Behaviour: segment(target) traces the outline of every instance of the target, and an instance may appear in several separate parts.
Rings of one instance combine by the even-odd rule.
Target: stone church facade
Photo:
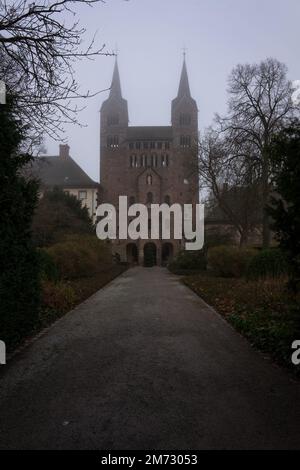
[[[100,174],[101,192],[100,197],[101,203],[111,203],[117,208],[120,195],[127,195],[129,205],[136,203],[142,203],[150,206],[151,203],[171,205],[175,203],[184,204],[198,204],[198,181],[196,168],[197,154],[196,150],[198,134],[198,111],[196,102],[191,96],[186,64],[184,59],[177,96],[171,103],[171,126],[129,126],[128,103],[122,96],[118,65],[116,60],[109,97],[102,104],[100,116]],[[155,265],[165,265],[180,249],[184,249],[184,237],[180,240],[172,238],[172,232],[170,240],[113,240],[113,251],[123,261],[142,264],[150,257]]]

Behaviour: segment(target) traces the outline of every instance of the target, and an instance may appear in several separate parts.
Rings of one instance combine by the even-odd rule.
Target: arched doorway
[[[133,243],[129,243],[126,247],[126,258],[128,263],[133,264],[137,264],[138,262],[138,252],[137,245]]]
[[[144,247],[144,266],[147,267],[151,267],[157,264],[157,252],[156,245],[153,243],[146,243]]]
[[[164,243],[162,246],[162,266],[166,266],[173,256],[173,245],[170,243]]]

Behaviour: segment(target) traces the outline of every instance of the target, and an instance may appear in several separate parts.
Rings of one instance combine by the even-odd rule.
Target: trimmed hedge
[[[244,276],[247,272],[248,266],[252,259],[256,254],[256,250],[249,248],[243,248],[232,246],[217,246],[219,247],[214,247],[208,250],[208,268],[211,269],[216,276],[225,277],[233,277],[238,278]]]
[[[272,248],[260,251],[250,262],[247,271],[247,278],[251,280],[263,279],[270,278],[277,278],[288,274],[288,264],[286,259],[283,253],[278,249]]]
[[[189,271],[202,270],[206,270],[206,258],[205,254],[203,250],[196,251],[192,251],[182,250],[178,254],[168,265],[169,270],[175,273],[179,273]]]

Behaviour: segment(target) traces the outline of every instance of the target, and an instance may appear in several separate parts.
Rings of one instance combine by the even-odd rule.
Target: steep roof
[[[117,60],[116,59],[115,63],[112,80],[110,91],[109,98],[113,97],[117,99],[121,99],[122,97],[121,86],[119,73]]]
[[[26,173],[38,178],[41,182],[42,186],[48,187],[52,187],[56,186],[66,188],[96,188],[100,185],[91,179],[84,171],[70,156],[63,158],[60,156],[46,156],[44,157],[37,157],[30,168],[29,167]]]
[[[129,140],[142,140],[140,141],[147,140],[172,140],[172,127],[170,126],[129,126],[127,135]]]
[[[183,65],[180,80],[178,91],[178,95],[177,96],[178,98],[182,98],[183,96],[190,97],[191,97],[189,83],[188,77],[186,63],[184,58]]]

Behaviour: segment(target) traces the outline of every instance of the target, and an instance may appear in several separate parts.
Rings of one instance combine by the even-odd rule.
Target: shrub
[[[241,277],[246,274],[248,266],[252,258],[255,256],[256,252],[254,249],[247,248],[243,248],[231,246],[218,246],[208,250],[208,264],[209,268],[213,271],[216,276],[225,277]]]
[[[178,272],[189,270],[206,270],[206,259],[205,254],[203,250],[195,251],[191,251],[183,250],[178,253],[178,255],[168,264],[168,268],[173,272]]]
[[[40,270],[40,275],[42,280],[48,280],[56,282],[58,280],[59,276],[58,270],[56,265],[53,259],[49,253],[44,249],[39,249],[37,250]]]
[[[53,260],[57,268],[59,275],[62,279],[74,279],[82,277],[89,277],[111,265],[111,256],[109,246],[99,240],[94,236],[77,236],[79,235],[65,238],[65,241],[58,243],[47,249],[47,252]]]
[[[70,310],[75,306],[78,299],[75,291],[69,283],[61,281],[57,282],[47,281],[43,281],[42,286],[42,306],[40,314],[39,323],[39,327],[44,327],[48,325],[57,318]]]
[[[40,199],[34,215],[32,227],[33,239],[36,246],[43,247],[50,246],[56,243],[61,242],[66,234],[93,234],[93,230],[92,221],[89,215],[87,208],[81,205],[81,201],[74,196],[66,193],[57,187],[52,190],[46,191],[41,199]]]
[[[286,275],[288,271],[288,266],[287,261],[283,253],[278,249],[267,249],[263,250],[256,254],[249,264],[247,271],[247,278],[252,280],[269,278],[275,278]]]

